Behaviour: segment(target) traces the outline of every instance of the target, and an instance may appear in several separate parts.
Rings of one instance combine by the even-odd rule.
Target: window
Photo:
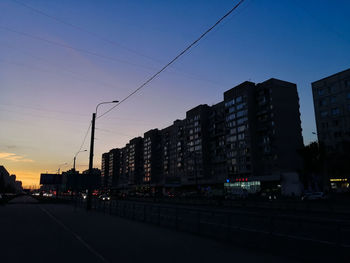
[[[226,120],[229,121],[235,119],[236,117],[235,113],[234,113],[230,114],[230,115],[226,117]]]
[[[242,96],[240,96],[236,98],[236,103],[238,103],[242,102]]]
[[[340,112],[339,108],[333,108],[331,111],[331,113],[333,116],[341,114],[340,113]]]
[[[347,99],[350,99],[350,92],[348,92],[347,95]]]
[[[235,111],[235,107],[234,106],[229,108],[229,113],[231,113]]]
[[[330,99],[330,103],[335,103],[336,101],[336,96],[331,96]]]
[[[230,132],[228,133],[232,134],[236,134],[237,133],[236,129],[230,129]]]
[[[244,117],[237,120],[237,125],[241,125],[242,124],[248,120],[247,117]]]
[[[327,103],[326,99],[320,99],[319,102],[319,106],[325,106]]]
[[[195,146],[195,151],[198,151],[202,149],[201,145],[197,145],[199,146]]]
[[[231,136],[229,137],[228,137],[227,141],[229,142],[233,142],[237,140],[237,136]]]
[[[242,125],[237,128],[238,132],[243,132],[246,128],[246,126],[244,125]]]
[[[333,93],[337,91],[337,87],[336,84],[332,84],[332,85],[328,87],[328,91],[329,93]]]
[[[239,135],[238,133],[238,140],[243,140],[245,138],[244,133],[240,133]]]
[[[235,127],[236,126],[236,122],[234,121],[229,122],[227,123],[227,127]]]
[[[247,110],[242,110],[238,112],[237,113],[237,118],[242,117],[246,115],[247,115]]]
[[[321,111],[320,114],[322,118],[329,116],[328,115],[328,111]]]
[[[350,80],[346,80],[344,81],[345,85],[346,88],[350,88]]]
[[[225,107],[229,107],[235,104],[235,100],[233,99],[225,103]]]
[[[325,90],[321,88],[318,88],[317,91],[318,96],[321,96],[325,94]]]
[[[238,110],[240,110],[244,108],[245,107],[245,103],[241,103],[237,105],[236,108]]]

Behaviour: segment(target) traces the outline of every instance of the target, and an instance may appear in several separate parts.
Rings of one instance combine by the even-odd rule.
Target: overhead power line
[[[121,59],[114,57],[107,56],[96,52],[66,44],[65,43],[61,43],[54,41],[38,36],[25,32],[20,31],[4,26],[0,25],[0,29],[5,30],[9,32],[27,37],[33,39],[51,44],[59,47],[66,48],[73,50],[103,59],[126,64],[137,67],[142,68],[148,71],[156,69],[154,66],[141,65]],[[224,84],[205,78],[196,74],[183,72],[175,69],[175,74],[180,74],[188,78],[212,83],[218,85],[223,86]],[[105,83],[100,84],[106,86],[112,86]],[[71,71],[69,72],[72,74],[76,74]],[[70,70],[63,70],[68,72]],[[79,78],[76,75],[75,78]]]
[[[84,145],[88,134],[90,130],[91,126],[91,121],[90,124],[86,132],[83,140],[80,146],[78,151],[77,152],[77,153],[80,152]]]
[[[107,38],[78,25],[66,21],[60,18],[47,13],[39,9],[33,7],[27,4],[20,1],[15,0],[11,0],[11,1],[28,9],[35,13],[39,14],[60,23],[73,28],[80,31],[91,35],[109,44],[119,47],[137,55],[140,56],[144,57],[148,59],[159,63],[160,61],[139,52],[123,45],[119,43],[118,42]]]
[[[128,64],[133,66],[140,67],[150,70],[155,68],[153,67],[141,65],[134,63],[121,59],[104,55],[85,49],[62,43],[54,41],[34,35],[7,27],[5,26],[0,25],[0,29],[5,30],[9,32],[24,36],[41,41],[54,45],[66,48],[91,55],[92,56],[98,57],[103,59],[112,61],[120,63]]]
[[[164,71],[166,69],[171,65],[189,50],[195,45],[206,35],[218,25],[236,9],[244,2],[244,0],[240,0],[234,7],[223,16],[213,25],[208,29],[193,42],[188,46],[174,58],[164,66],[157,72],[154,74],[143,83],[136,89],[114,106],[96,118],[100,118],[104,116],[125,101],[138,92]]]
[[[74,24],[61,18],[48,13],[42,10],[17,0],[10,0],[13,2],[27,9],[36,14],[38,14],[55,21],[59,23],[70,27],[82,32],[90,35],[106,43],[110,44],[128,51],[137,55],[148,59],[159,64],[159,63],[163,63],[160,60],[144,54],[140,52],[123,45],[116,41],[108,38],[90,30],[83,27],[79,25]],[[212,80],[200,75],[183,71],[179,69],[173,68],[174,73],[179,73],[185,77],[206,82],[209,82],[213,84],[221,86],[225,86],[226,84],[218,82],[219,81]],[[147,68],[146,66],[133,64],[126,61],[123,61],[119,59],[115,59],[121,62],[141,67]],[[73,48],[78,51],[85,52],[74,47],[68,47]],[[101,56],[95,52],[95,54],[89,54],[94,56],[98,55]],[[113,59],[115,58],[108,58],[102,55],[106,59]],[[148,69],[152,69],[149,66]],[[36,36],[32,36],[33,37],[37,38]],[[20,32],[15,32],[18,33]]]

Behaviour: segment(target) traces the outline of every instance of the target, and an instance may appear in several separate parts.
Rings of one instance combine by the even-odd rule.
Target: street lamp
[[[61,173],[60,172],[61,167],[67,165],[67,163],[62,163],[64,164],[59,165],[59,167],[57,171],[57,174]]]
[[[58,198],[59,187],[58,180],[59,177],[57,177],[57,182],[55,179],[56,183],[56,198]],[[67,165],[67,163],[62,163],[64,164],[59,165],[59,167],[57,171],[57,175],[61,174],[60,173],[60,171],[61,167]]]
[[[76,158],[78,154],[82,152],[86,152],[88,150],[85,150],[77,152],[75,156],[74,155],[73,167],[74,172],[75,170],[76,162]]]
[[[118,102],[120,101],[115,100],[114,101],[106,102],[102,102],[98,104],[97,104],[95,112],[92,115],[91,135],[90,149],[89,164],[89,179],[87,197],[87,210],[90,210],[91,208],[91,183],[93,165],[94,147],[94,137],[95,127],[95,123],[98,107],[103,104],[119,103]]]

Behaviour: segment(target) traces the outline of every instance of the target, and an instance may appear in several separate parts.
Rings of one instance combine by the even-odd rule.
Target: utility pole
[[[76,160],[76,156],[74,156],[73,167],[74,172],[75,170],[75,166]]]
[[[95,111],[92,115],[91,137],[90,147],[89,166],[89,173],[87,182],[88,182],[87,202],[87,210],[90,210],[91,208],[91,201],[92,197],[91,188],[91,181],[93,170],[93,165],[94,147],[94,139],[95,125],[96,113]]]
[[[92,195],[91,190],[92,192],[91,185],[91,181],[93,174],[93,166],[94,146],[94,139],[95,127],[95,123],[97,111],[99,106],[103,104],[116,103],[120,102],[116,100],[109,102],[102,102],[97,105],[96,108],[95,112],[92,115],[91,134],[90,150],[89,163],[89,171],[87,183],[88,183],[87,200],[87,210],[91,210]]]

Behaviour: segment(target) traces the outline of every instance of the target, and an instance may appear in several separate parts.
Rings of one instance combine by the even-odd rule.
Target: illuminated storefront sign
[[[331,178],[330,181],[333,182],[346,182],[349,180],[345,178]]]
[[[229,183],[224,183],[224,187],[228,190],[231,191],[235,191],[234,189],[238,190],[239,189],[244,189],[248,191],[249,193],[253,193],[259,191],[260,189],[260,185],[261,185],[260,181],[241,181],[243,180],[235,182]]]

